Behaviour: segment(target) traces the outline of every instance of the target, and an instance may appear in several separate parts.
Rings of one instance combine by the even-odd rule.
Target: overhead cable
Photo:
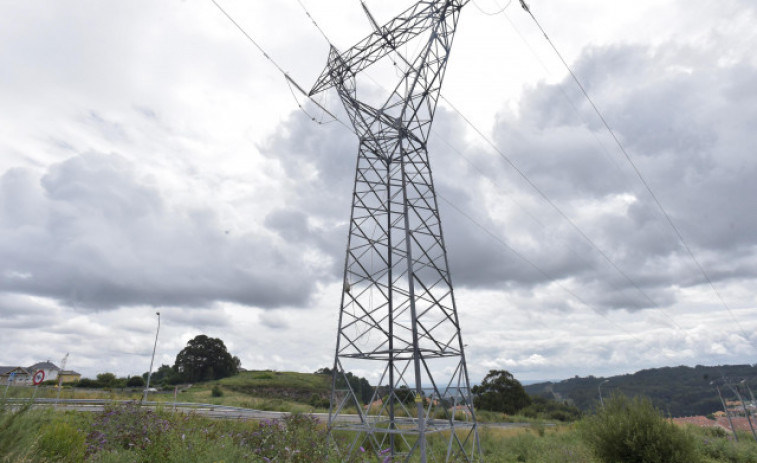
[[[525,0],[520,0],[522,7],[530,16],[583,94],[625,158],[630,165],[641,182],[692,260],[722,305],[726,309],[737,325],[747,341],[753,344],[740,322],[715,286],[711,278],[694,254],[688,243],[657,196],[620,140],[588,93],[586,89],[550,38],[533,13]]]
[[[480,12],[486,15],[491,16],[495,16],[500,14],[504,12],[511,4],[513,0],[509,0],[505,6],[498,10],[494,12],[488,12],[481,8],[477,1],[473,0],[473,3]]]
[[[594,312],[622,331],[638,340],[635,335],[613,321],[605,314],[582,298],[573,290],[558,282],[558,278],[540,267],[535,263],[519,252],[498,236],[476,220],[441,194],[436,195],[445,202],[458,213],[481,230],[497,243],[502,246],[534,269],[548,280],[552,281],[564,291],[581,304],[589,308]],[[671,320],[678,329],[685,332],[675,322]]]
[[[658,306],[645,291],[625,272],[611,259],[609,255],[596,244],[541,188],[540,188],[492,141],[458,109],[447,99],[442,94],[441,98],[460,115],[463,119],[509,166],[551,207],[593,248],[597,251],[604,260],[639,292],[643,296],[655,307]],[[667,314],[666,315],[677,327],[678,325]]]
[[[604,251],[544,192],[504,153],[468,118],[448,99],[441,93],[440,98],[446,102],[488,145],[514,169],[516,173],[526,181],[528,185],[542,197],[563,219],[567,221],[576,232],[593,248],[601,255],[603,259],[629,283],[642,296],[654,307],[659,307],[655,301],[626,273],[612,260],[608,254]],[[307,10],[304,4],[299,0],[298,2],[308,16],[318,28],[328,43],[334,46]],[[677,329],[684,331],[671,316],[663,310],[663,314]],[[410,62],[395,48],[395,53],[406,65],[410,66]],[[368,75],[379,87],[383,86]],[[365,9],[364,1],[360,0]],[[393,61],[396,67],[397,62]],[[582,302],[581,298],[576,299]],[[467,158],[463,158],[470,162]]]
[[[322,123],[308,113],[299,102],[291,89],[295,89],[302,94],[326,114],[345,127],[353,133],[352,129],[312,97],[291,77],[289,73],[282,68],[262,47],[227,11],[215,0],[210,0],[221,12],[260,52],[282,75],[287,82],[300,109],[308,115],[312,121],[320,124]]]

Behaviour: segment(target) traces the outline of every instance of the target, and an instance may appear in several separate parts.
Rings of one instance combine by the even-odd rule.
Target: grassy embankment
[[[251,461],[256,462],[323,463],[337,461],[328,456],[324,425],[302,414],[284,420],[261,423],[213,420],[198,416],[171,412],[172,393],[155,393],[150,398],[167,403],[156,412],[131,405],[114,407],[102,413],[82,413],[26,408],[12,410],[0,403],[0,463],[11,462],[218,462]],[[537,463],[602,463],[591,444],[597,429],[616,429],[621,424],[609,426],[597,422],[590,416],[577,423],[547,427],[538,420],[531,420],[531,427],[518,429],[482,428],[480,434],[482,451],[488,463],[532,462]],[[178,394],[177,400],[292,412],[325,411],[309,404],[329,393],[328,376],[264,371],[248,372],[223,380],[195,385]],[[745,433],[737,444],[722,431],[688,428],[676,438],[692,445],[687,463],[757,463],[757,445]],[[65,398],[141,399],[141,393],[120,391],[84,391],[66,388],[60,396]],[[522,421],[520,417],[507,417],[485,412],[480,414],[481,421]],[[9,388],[9,396],[31,397],[31,388]],[[384,457],[371,457],[367,451],[355,461],[384,463]],[[432,438],[430,446],[444,454],[444,442]],[[55,397],[57,391],[39,389],[36,397]],[[213,388],[222,393],[221,397],[213,397]],[[663,461],[644,459],[639,462],[659,463]],[[611,436],[611,444],[624,438]],[[622,417],[629,415],[624,412],[616,415]]]
[[[298,413],[328,412],[327,404],[330,388],[330,376],[304,373],[265,371],[249,371],[220,380],[180,386],[175,397],[173,387],[169,386],[159,392],[149,394],[149,400],[166,403],[179,402],[204,403],[262,410]],[[141,400],[143,392],[136,389],[81,389],[64,385],[60,395],[61,399],[98,399],[121,400]],[[7,394],[7,398],[56,398],[58,393],[56,387],[16,387],[10,386]],[[221,392],[220,396],[213,396],[214,387]]]
[[[194,415],[174,414],[167,409],[154,412],[134,405],[115,407],[103,413],[60,412],[27,408],[15,412],[0,406],[0,463],[97,462],[166,462],[197,463],[249,461],[255,462],[306,463],[330,463],[338,461],[329,455],[325,430],[322,424],[304,415],[292,415],[292,419],[259,423],[213,420]],[[601,459],[594,456],[579,423],[551,428],[537,427],[518,429],[484,428],[481,432],[481,442],[485,460],[489,463],[602,463]],[[732,442],[721,433],[690,428],[685,431],[695,444],[695,459],[686,463],[757,463],[757,446],[745,433],[739,443]],[[355,462],[390,463],[383,457],[374,457],[367,452],[356,457]],[[443,450],[443,443],[432,438],[431,450]]]

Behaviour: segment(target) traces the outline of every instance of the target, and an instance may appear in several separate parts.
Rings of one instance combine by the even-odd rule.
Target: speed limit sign
[[[33,385],[37,385],[44,381],[45,376],[45,372],[43,370],[39,370],[34,374],[33,379]]]

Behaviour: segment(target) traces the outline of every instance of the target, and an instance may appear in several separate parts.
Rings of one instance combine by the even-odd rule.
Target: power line
[[[746,339],[750,339],[743,327],[712,281],[710,277],[694,254],[686,240],[662,204],[620,140],[588,93],[586,89],[571,68],[530,9],[525,0],[520,0],[522,7],[530,16],[583,94],[622,153],[670,226],[689,256],[705,279],[722,305],[728,312]]]
[[[518,174],[539,196],[563,218],[591,247],[597,251],[604,260],[639,292],[643,296],[656,308],[657,305],[646,292],[623,271],[608,255],[542,190],[492,141],[488,137],[445,97],[442,94],[441,98],[454,109],[472,129]]]
[[[528,184],[532,186],[585,240],[621,275],[655,307],[660,308],[664,316],[669,319],[673,326],[681,332],[687,333],[674,319],[663,310],[624,272],[550,199],[503,153],[445,97],[441,95],[445,102],[473,128],[483,140],[484,140],[518,172]],[[284,77],[294,98],[297,99],[294,90],[304,95],[314,104],[352,133],[355,131],[316,101],[277,63],[215,0],[211,0],[216,6],[243,34]],[[552,281],[557,281],[554,277],[508,245],[501,239],[448,200],[442,197],[449,205],[468,220],[529,265],[533,267],[541,274]],[[637,339],[635,335],[611,320],[599,310],[586,302],[572,290],[559,283],[555,283],[562,289],[569,294],[577,301],[590,309],[627,334]],[[328,43],[333,46],[328,37],[306,8],[302,1],[298,0],[306,15]],[[299,108],[315,122],[321,124],[304,109],[298,102]],[[406,62],[403,56],[397,51],[400,58]],[[470,160],[463,156],[468,163],[473,164]]]
[[[443,95],[439,96],[486,142],[565,220],[627,281],[643,296],[650,302],[653,307],[658,307],[656,303],[621,269],[611,259],[578,225],[573,222],[561,208],[555,203],[521,170],[476,126],[453,104]],[[352,133],[355,131],[312,98],[258,43],[214,0],[210,0],[243,34],[284,77],[289,85],[293,96],[296,100],[292,86],[306,97],[313,103]],[[328,43],[333,46],[328,37],[301,1],[297,0],[304,12]],[[553,278],[530,261],[524,260],[549,279]],[[664,310],[663,313],[677,329],[685,332]],[[320,124],[315,118],[309,115],[298,101],[298,106],[313,121]],[[592,307],[575,294],[575,299],[585,305]],[[480,228],[484,227],[464,214],[462,214]],[[399,57],[407,63],[405,58],[395,50]],[[486,232],[493,236],[492,232]],[[470,163],[469,159],[463,158]],[[453,205],[456,210],[460,210]]]
[[[642,295],[652,306],[660,309],[665,317],[678,329],[685,332],[675,321],[672,317],[659,307],[654,300],[611,259],[608,254],[604,251],[553,201],[507,156],[449,100],[442,93],[439,97],[448,104],[475,132],[527,182],[563,219],[567,221],[576,232],[593,248],[601,255],[604,260]],[[299,4],[329,44],[334,46],[302,2],[298,0]],[[407,65],[412,66],[398,50],[394,49],[395,54]],[[368,74],[367,75],[378,87],[384,87]],[[367,7],[363,0],[359,1],[367,11]],[[466,161],[470,163],[470,160],[463,156]],[[397,62],[393,61],[396,67]],[[454,150],[459,154],[459,150]],[[435,134],[439,135],[435,130]]]
[[[532,267],[549,281],[557,281],[558,279],[547,272],[513,248],[495,234],[440,194],[437,195],[461,215],[523,261]],[[547,198],[548,202],[554,206],[562,216],[572,224],[589,242],[602,255],[654,306],[657,304],[624,273],[612,263],[608,257],[553,203]],[[560,288],[586,307],[588,307],[612,324],[619,328],[627,334],[634,335],[612,321],[598,309],[584,300],[573,291],[561,284],[557,283]],[[328,37],[308,10],[301,0],[297,0],[299,5],[330,46],[334,46]],[[482,171],[465,156],[436,131],[432,129],[436,135],[441,137],[445,144],[464,159],[483,175]],[[441,98],[445,100],[453,109],[460,116],[477,131],[482,138],[489,140],[452,104],[442,94]],[[545,194],[531,183],[525,174],[516,167],[505,157],[508,162],[542,195],[546,198]],[[662,312],[679,331],[686,332],[669,315]],[[406,65],[410,65],[402,54],[395,50],[397,54]],[[378,87],[383,86],[368,74],[367,75]],[[512,1],[510,0],[506,6],[500,10],[498,14],[505,11]],[[361,4],[367,10],[365,3],[361,0]]]
[[[548,75],[552,73],[520,31],[504,10],[502,14],[513,30],[521,41],[541,67]],[[580,118],[585,125],[589,125],[584,116],[567,93],[562,82],[557,82],[556,85],[564,99],[571,107],[576,115]],[[610,154],[609,150],[594,131],[590,131],[592,135],[597,142],[607,160],[609,161],[620,171],[620,165],[614,156]]]
[[[294,89],[301,93],[314,104],[336,121],[352,132],[354,132],[350,127],[329,111],[311,96],[291,77],[289,73],[282,68],[244,28],[215,0],[210,0],[220,11],[260,52],[279,72],[286,80],[292,94],[300,109],[315,123],[323,124],[308,113],[299,102],[294,94]]]
[[[486,15],[491,16],[495,16],[500,14],[504,12],[511,4],[513,0],[508,0],[507,4],[505,6],[498,10],[494,12],[488,12],[481,8],[475,0],[473,0],[473,3],[480,12]]]
[[[297,0],[298,3],[304,11],[306,15],[311,21],[312,23],[321,34],[328,43],[331,44],[331,42],[322,29],[319,25],[311,15],[308,10],[302,2],[301,0]]]
[[[635,335],[611,320],[597,308],[587,302],[572,290],[558,282],[558,278],[546,271],[522,254],[516,250],[505,241],[498,236],[471,216],[442,195],[437,192],[437,196],[440,198],[462,216],[477,227],[486,234],[493,240],[505,248],[521,260],[530,266],[547,279],[556,283],[561,289],[583,305],[589,308],[594,312],[622,331],[638,340]],[[680,330],[685,332],[685,330],[681,329],[671,318],[671,322]]]

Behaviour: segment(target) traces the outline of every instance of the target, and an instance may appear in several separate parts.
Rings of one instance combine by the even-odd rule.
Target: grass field
[[[179,386],[175,395],[173,388],[169,387],[159,392],[151,392],[148,400],[167,403],[178,402],[189,402],[240,407],[262,410],[301,413],[328,412],[328,407],[313,405],[327,400],[330,389],[330,376],[291,372],[259,371],[248,371],[220,380],[188,385]],[[81,389],[64,385],[59,398],[73,399],[142,400],[143,391],[135,389]],[[55,398],[59,395],[56,387],[52,386],[34,388],[30,386],[18,387],[11,386],[6,393],[8,398]],[[213,390],[216,386],[223,394],[217,397],[213,397]],[[320,400],[313,401],[314,396]],[[5,392],[4,386],[0,391]]]
[[[259,371],[243,373],[234,377],[181,389],[177,394],[176,401],[208,403],[293,413],[281,421],[248,422],[213,420],[199,416],[172,412],[173,392],[151,393],[150,400],[167,403],[156,411],[140,408],[138,402],[142,396],[141,391],[112,391],[63,388],[61,398],[131,400],[131,404],[111,406],[103,413],[86,413],[35,409],[28,406],[10,408],[0,400],[0,463],[75,462],[200,462],[332,463],[338,461],[329,447],[325,426],[307,414],[328,411],[306,403],[309,397],[327,395],[330,387],[328,376],[296,373]],[[617,441],[620,454],[627,453],[623,446],[660,445],[660,439],[645,445],[645,426],[656,426],[655,434],[671,432],[656,411],[644,408],[642,403],[619,401],[619,413],[605,417],[609,426],[598,420],[603,412],[586,417],[577,423],[546,426],[542,421],[487,412],[479,412],[480,422],[519,421],[531,423],[529,427],[513,429],[482,426],[480,433],[482,456],[487,463],[601,463],[611,461],[599,457],[596,435],[628,425],[636,437],[609,434],[611,448]],[[745,433],[737,443],[721,430],[708,430],[690,427],[672,434],[678,441],[688,446],[685,463],[757,463],[757,444]],[[56,398],[58,391],[54,388],[11,387],[7,389],[7,397],[20,398],[42,397]],[[644,458],[613,459],[611,463],[671,463],[654,457],[655,451],[647,452]],[[374,456],[367,452],[356,457],[355,462],[393,463],[384,456]],[[445,452],[445,441],[431,438],[428,446],[442,456]],[[628,423],[629,410],[640,410],[638,422]],[[644,424],[643,420],[656,421],[654,425]]]
[[[338,460],[330,453],[324,425],[306,415],[294,415],[282,421],[268,421],[260,423],[214,420],[192,415],[174,414],[167,410],[153,412],[133,404],[111,408],[102,413],[83,413],[25,408],[12,411],[0,404],[0,463],[95,462],[171,462],[192,463],[229,462],[332,463]],[[484,461],[491,463],[601,463],[582,436],[579,424],[545,428],[536,424],[530,428],[512,429],[483,428],[480,435]],[[696,460],[689,463],[757,463],[757,445],[745,434],[737,444],[720,433],[691,428],[685,431],[696,443]],[[391,463],[386,457],[375,457],[367,452],[358,456],[355,462]],[[431,440],[430,447],[438,449],[442,442]]]

